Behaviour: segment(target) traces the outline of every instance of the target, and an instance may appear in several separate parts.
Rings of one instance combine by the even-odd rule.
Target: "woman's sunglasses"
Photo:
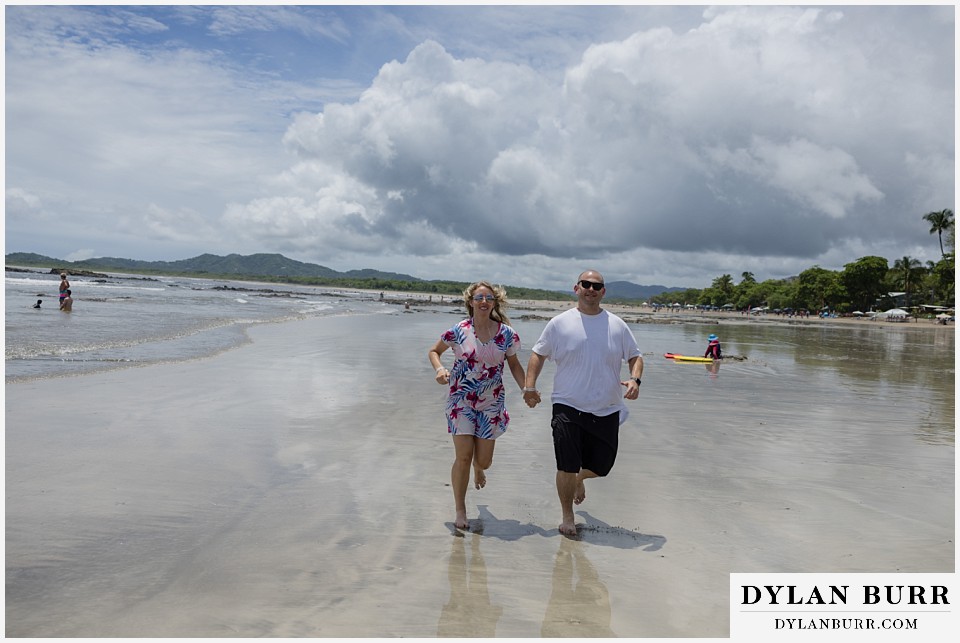
[[[604,287],[604,283],[598,283],[585,280],[581,280],[579,283],[582,288],[587,289],[591,288],[596,291],[601,291]]]
[[[489,295],[479,294],[472,297],[473,301],[480,302],[484,301],[484,300],[496,302],[496,297],[493,295]]]

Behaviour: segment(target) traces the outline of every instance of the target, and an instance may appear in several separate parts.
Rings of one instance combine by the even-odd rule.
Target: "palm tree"
[[[918,260],[905,255],[903,258],[895,260],[893,270],[899,283],[903,286],[906,298],[906,305],[909,307],[911,287],[914,281],[913,277],[923,264]]]
[[[711,287],[719,292],[723,301],[717,301],[713,303],[716,305],[721,305],[728,302],[732,296],[733,286],[733,281],[731,275],[725,274],[714,279]]]
[[[942,257],[945,256],[943,248],[942,237],[943,232],[952,229],[954,226],[953,211],[949,209],[945,209],[940,211],[930,212],[922,217],[931,224],[930,233],[937,233],[938,235]]]
[[[925,289],[928,287],[929,291],[927,294],[927,303],[933,304],[935,300],[936,290],[936,276],[935,272],[937,263],[929,259],[923,269],[922,283]]]

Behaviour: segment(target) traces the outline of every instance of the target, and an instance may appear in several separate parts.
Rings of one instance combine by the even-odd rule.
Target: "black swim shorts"
[[[608,474],[612,467],[616,458],[618,447],[619,411],[606,416],[598,416],[578,410],[566,405],[553,403],[552,430],[558,472],[578,473],[581,468],[589,470],[602,477]]]

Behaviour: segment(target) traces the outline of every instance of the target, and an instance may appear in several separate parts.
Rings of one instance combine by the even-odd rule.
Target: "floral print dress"
[[[506,357],[517,354],[520,347],[520,338],[510,326],[500,323],[498,331],[490,341],[483,344],[475,334],[472,319],[465,319],[441,335],[441,340],[453,350],[455,361],[450,373],[449,384],[449,396],[446,408],[448,432],[454,435],[474,435],[481,438],[494,439],[506,431],[510,419],[505,407],[505,391],[502,380]]]

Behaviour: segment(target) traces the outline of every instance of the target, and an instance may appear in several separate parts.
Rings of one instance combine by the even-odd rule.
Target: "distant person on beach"
[[[605,291],[603,276],[598,272],[590,269],[580,274],[573,289],[577,296],[577,306],[555,316],[547,323],[532,351],[526,373],[524,400],[532,409],[542,400],[535,384],[546,359],[553,359],[556,365],[552,397],[552,428],[557,469],[556,484],[562,512],[561,534],[576,535],[573,505],[583,503],[585,496],[585,479],[607,476],[617,456],[619,427],[629,414],[623,399],[638,399],[643,369],[643,360],[634,336],[624,321],[600,307]],[[630,378],[621,382],[620,377],[623,361],[629,364]]]
[[[65,290],[65,296],[60,300],[60,304],[59,306],[61,311],[68,312],[72,312],[72,303],[73,303],[71,290]]]
[[[40,299],[38,299],[36,303],[33,306],[34,309],[39,309],[41,308],[42,300]]]
[[[708,345],[704,354],[705,359],[708,357],[716,360],[722,359],[722,352],[720,342],[718,337],[715,333],[708,336]]]
[[[61,273],[60,275],[61,281],[59,287],[59,298],[61,302],[61,309],[62,307],[62,300],[66,297],[68,292],[69,292],[70,286],[66,273]]]
[[[524,387],[524,369],[517,356],[521,340],[504,312],[507,304],[506,291],[501,287],[495,287],[484,280],[469,286],[463,293],[465,306],[469,317],[443,333],[437,342],[428,352],[428,357],[436,372],[436,382],[450,387],[446,408],[447,428],[453,439],[455,458],[451,471],[451,482],[455,499],[455,528],[468,529],[465,500],[472,465],[475,487],[479,490],[486,485],[485,471],[492,465],[495,440],[506,431],[510,418],[505,407],[505,389],[502,379],[504,363],[508,366],[519,387]],[[440,357],[449,347],[453,350],[455,362],[450,370],[443,367]]]

